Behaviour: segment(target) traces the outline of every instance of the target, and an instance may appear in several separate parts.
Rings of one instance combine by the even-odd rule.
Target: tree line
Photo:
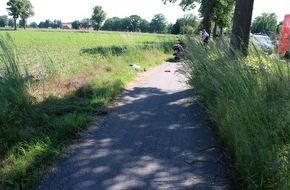
[[[278,21],[274,14],[264,14],[261,18],[255,19],[256,23],[263,23],[268,26],[258,25],[254,23],[251,28],[252,15],[254,0],[180,0],[179,5],[184,10],[190,10],[196,8],[196,4],[200,4],[199,13],[201,20],[191,15],[178,19],[175,24],[168,24],[164,15],[162,14],[155,14],[150,22],[137,15],[132,15],[125,18],[121,18],[115,17],[106,19],[106,14],[100,5],[93,7],[92,17],[81,21],[76,20],[72,22],[72,27],[76,29],[92,27],[96,30],[124,31],[139,32],[168,33],[177,34],[192,33],[202,29],[206,29],[210,35],[214,35],[218,32],[221,37],[225,29],[230,30],[231,36],[231,44],[233,49],[240,50],[242,54],[247,55],[247,51],[251,29],[255,31],[264,30],[263,32],[274,34],[273,29],[274,27],[278,32],[278,26],[272,26]],[[7,3],[7,7],[8,15],[13,17],[15,31],[17,28],[17,19],[20,18],[19,26],[26,27],[26,22],[28,18],[34,15],[33,6],[29,0],[9,0]],[[53,20],[55,21],[46,20],[45,22],[41,22],[37,25],[36,23],[31,23],[30,27],[49,28],[58,28],[61,24],[61,20]],[[0,19],[0,26],[7,24],[12,26],[12,21],[5,16],[1,16]],[[179,0],[161,0],[164,4],[168,3],[175,3]]]
[[[196,15],[190,14],[184,15],[184,18],[178,18],[174,24],[168,23],[166,17],[162,14],[155,14],[150,22],[144,19],[138,15],[133,15],[123,18],[115,17],[106,19],[102,25],[101,24],[100,30],[113,31],[139,32],[159,33],[178,34],[192,34],[196,32],[200,21]],[[26,25],[26,27],[33,28],[51,28],[55,29],[57,28],[61,28],[63,22],[57,19],[53,20],[47,19],[38,23],[32,22]],[[76,20],[71,23],[73,29],[87,29],[91,27],[95,28],[95,22],[90,18],[86,18],[82,20]],[[14,27],[14,20],[5,15],[0,16],[0,27]],[[20,20],[16,25],[19,27],[24,28],[24,21]]]
[[[252,24],[252,17],[254,2],[254,0],[161,0],[164,4],[169,3],[174,3],[179,2],[180,7],[184,10],[189,10],[195,8],[198,3],[200,5],[199,12],[200,17],[202,18],[200,27],[204,29],[212,36],[216,34],[218,27],[221,37],[225,28],[228,28],[231,35],[230,44],[233,51],[238,50],[242,55],[247,56],[248,52],[248,48],[250,35],[250,32],[261,32],[265,33],[269,35],[275,36],[280,32],[279,28],[281,24],[280,22],[277,26],[277,16],[273,13],[268,14],[264,12],[261,17],[256,18]]]
[[[174,24],[167,22],[167,18],[163,14],[159,13],[160,14],[155,14],[150,22],[138,15],[133,15],[123,18],[115,17],[106,19],[102,25],[101,24],[100,30],[113,31],[124,31],[131,32],[158,33],[181,34],[187,33],[191,34],[195,32],[198,26],[199,22],[198,17],[191,14],[187,14],[182,18],[177,19]],[[82,26],[82,22],[78,21],[72,22],[73,28],[77,29]]]
[[[25,28],[27,20],[29,17],[34,16],[35,13],[34,12],[33,7],[30,1],[28,0],[9,0],[7,3],[7,7],[8,15],[13,17],[14,23],[14,28],[16,31],[17,27],[17,19],[20,17],[23,23],[24,28]]]
[[[198,25],[199,21],[198,17],[191,14],[186,15],[182,18],[177,19],[175,24],[168,23],[166,17],[162,14],[155,14],[150,22],[144,19],[138,15],[132,15],[128,17],[123,18],[115,17],[106,19],[106,14],[101,6],[94,6],[91,18],[86,18],[80,21],[76,20],[71,23],[73,29],[85,29],[93,27],[96,30],[120,31],[139,32],[164,33],[179,34],[192,33],[197,30]],[[34,16],[34,12],[33,7],[29,0],[9,0],[7,3],[7,7],[8,15],[13,17],[12,19],[5,15],[0,17],[0,27],[4,27],[8,26],[13,27],[16,31],[17,27],[22,27],[25,29],[27,25],[27,19],[32,16]],[[61,28],[62,24],[62,20],[50,20],[48,19],[39,23],[31,22],[28,26],[32,28]],[[19,22],[16,21],[20,18]]]

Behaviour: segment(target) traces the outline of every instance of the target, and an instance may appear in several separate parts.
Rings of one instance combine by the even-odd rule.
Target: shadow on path
[[[101,127],[94,127],[84,134],[82,140],[72,147],[68,158],[60,162],[40,186],[40,190],[53,189],[68,189],[121,190],[134,189],[138,190],[173,189],[183,190],[188,189],[234,189],[232,184],[228,178],[228,169],[212,129],[205,122],[199,107],[195,102],[190,89],[186,88],[164,90],[160,88],[143,86],[134,88],[123,94],[120,101],[114,106],[111,115],[96,119],[95,124]]]

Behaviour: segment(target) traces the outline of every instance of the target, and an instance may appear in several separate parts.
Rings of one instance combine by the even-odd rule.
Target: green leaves
[[[20,0],[11,0],[7,2],[7,7],[8,5],[7,11],[8,9],[8,13],[11,17],[12,15],[14,19],[17,19],[22,12],[24,8],[24,1]]]
[[[22,18],[24,22],[24,27],[26,23],[26,19],[34,15],[33,7],[30,1],[28,0],[9,0],[7,3],[8,9],[7,7],[8,13],[9,15],[13,17],[14,21],[14,26],[16,31],[17,27],[16,22],[19,17],[21,17]]]
[[[20,17],[24,20],[30,17],[30,16],[34,16],[35,13],[34,12],[33,7],[30,1],[28,0],[23,0],[23,8],[20,14]]]
[[[275,13],[262,13],[262,15],[255,18],[251,26],[251,32],[254,33],[265,33],[268,35],[275,34],[276,29],[277,25],[277,17]]]
[[[181,0],[180,4],[179,2],[180,7],[184,10],[191,10],[195,8],[196,7],[196,3],[200,3],[202,1],[200,0]],[[162,1],[165,5],[167,2],[174,3],[178,0],[162,0]]]
[[[95,6],[93,9],[92,20],[95,21],[95,29],[98,30],[100,29],[102,23],[105,19],[106,18],[106,14],[103,10],[101,6]]]

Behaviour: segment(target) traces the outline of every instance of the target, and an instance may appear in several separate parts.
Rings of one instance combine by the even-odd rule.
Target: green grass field
[[[50,164],[61,157],[63,148],[81,131],[87,127],[88,123],[93,116],[100,114],[107,114],[106,104],[116,96],[131,79],[144,70],[136,71],[131,68],[129,64],[137,64],[146,69],[162,63],[170,57],[172,47],[177,37],[164,35],[104,32],[82,32],[35,30],[25,31],[0,31],[0,71],[1,75],[0,84],[0,100],[1,104],[0,121],[0,189],[34,189]]]

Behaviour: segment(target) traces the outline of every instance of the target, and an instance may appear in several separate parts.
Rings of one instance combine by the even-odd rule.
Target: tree
[[[121,19],[120,26],[120,31],[129,31],[130,22],[130,18],[128,17],[124,17],[126,18]]]
[[[131,16],[123,18],[113,17],[114,18],[109,18],[107,19],[102,27],[102,30],[115,31],[122,31],[141,32],[148,32],[150,27],[150,23],[146,20],[137,15],[131,15]]]
[[[7,21],[9,27],[14,27],[14,19],[8,18]]]
[[[186,25],[185,22],[186,24],[186,19],[184,18],[181,18],[177,19],[175,23],[172,27],[171,32],[173,34],[184,34],[183,30],[185,25]]]
[[[34,16],[35,13],[34,12],[33,7],[30,1],[28,0],[22,0],[24,4],[23,5],[22,11],[20,13],[20,15],[19,15],[23,22],[23,24],[24,30],[26,28],[27,20],[29,17]]]
[[[166,18],[163,14],[159,13],[161,14],[155,14],[152,19],[150,25],[150,31],[156,33],[165,33],[166,29]]]
[[[218,33],[217,30],[219,27],[219,35],[222,36],[223,32],[223,28],[231,28],[233,13],[235,0],[216,0],[216,2],[213,8],[212,16],[212,20],[214,24],[213,33],[213,34],[217,34]]]
[[[200,3],[202,1],[200,0],[181,0],[180,4],[179,4],[182,9],[185,10],[191,10],[195,8],[196,7],[196,3]],[[162,0],[162,1],[165,5],[167,2],[174,3],[178,0]]]
[[[243,56],[247,56],[248,54],[248,49],[250,33],[250,28],[251,24],[253,7],[254,3],[254,0],[236,0],[235,7],[233,25],[232,30],[231,43],[230,41],[232,50],[236,50],[240,52]]]
[[[38,25],[39,28],[45,28],[45,22],[41,21]]]
[[[269,35],[269,36],[274,34],[276,33],[277,23],[277,17],[275,13],[262,13],[262,15],[255,18],[252,23],[251,28],[251,32],[254,33],[263,33]]]
[[[170,33],[175,34],[193,34],[196,29],[197,29],[199,22],[198,17],[192,14],[187,14],[182,18],[178,18],[175,23],[175,24],[172,25],[171,31],[169,31]]]
[[[140,16],[136,15],[131,15],[129,18],[129,23],[130,21],[129,28],[128,27],[129,31],[134,32],[141,31],[140,26],[142,18]]]
[[[138,32],[142,31],[141,27],[141,24],[145,24],[144,23],[144,21],[140,16],[136,15],[131,15],[131,16],[123,18],[123,19],[117,19],[116,17],[112,19],[108,19],[105,23],[104,25],[106,25],[105,28],[111,28],[115,25],[116,25],[118,29],[116,30],[127,31],[134,32]],[[117,21],[119,20],[119,22]],[[144,25],[142,26],[143,27]]]
[[[59,20],[55,19],[51,24],[51,27],[55,29],[57,28],[61,28],[62,22],[63,21]]]
[[[115,19],[113,18],[108,18],[110,19],[106,19],[106,20],[101,29],[102,29],[102,30],[113,31],[114,25],[115,23]]]
[[[17,20],[22,12],[23,12],[24,4],[25,4],[24,1],[20,0],[9,0],[7,3],[8,9],[7,7],[8,13],[8,15],[12,16],[14,20],[14,29],[17,30]]]
[[[150,22],[146,21],[148,20],[142,19],[140,23],[140,28],[141,32],[149,32],[150,28]]]
[[[6,20],[2,17],[0,17],[0,27],[5,27],[6,25]]]
[[[72,28],[76,29],[76,30],[80,28],[81,24],[82,23],[78,20],[76,20],[72,22]]]
[[[226,27],[229,25],[230,21],[231,21],[234,2],[236,0],[181,0],[180,4],[179,4],[183,10],[189,10],[195,8],[197,3],[201,4],[200,5],[199,11],[200,15],[202,18],[201,23],[199,29],[205,29],[210,35],[211,33],[212,24],[213,22],[215,26],[214,29],[214,34],[216,33],[217,27],[218,26],[221,28]],[[178,0],[161,0],[166,4],[166,2],[169,2],[174,3]]]
[[[243,56],[247,56],[247,52],[249,41],[250,30],[252,15],[254,0],[235,0],[235,4],[233,24],[232,30],[231,43],[231,47],[233,50],[237,50],[241,52]],[[200,12],[203,17],[203,27],[206,29],[211,27],[211,26],[210,22],[212,18],[211,14],[213,14],[214,7],[216,6],[215,3],[217,1],[220,3],[228,2],[230,3],[234,1],[232,0],[181,0],[180,6],[184,9],[183,5],[186,8],[196,7],[195,6],[191,6],[189,5],[194,5],[196,3],[201,3]],[[163,3],[170,2],[174,3],[178,0],[162,0]]]
[[[31,22],[29,25],[30,28],[37,28],[38,26],[36,22]]]
[[[5,15],[1,16],[0,17],[0,27],[5,27],[7,24],[7,16]]]
[[[211,31],[211,14],[213,10],[216,0],[181,0],[180,4],[179,4],[183,10],[190,10],[195,8],[197,3],[200,3],[201,5],[199,11],[201,15],[201,17],[203,17],[202,21],[202,25],[201,27],[206,30],[210,35]],[[166,4],[166,2],[174,3],[178,0],[162,0],[163,3]]]
[[[18,25],[18,27],[23,27],[24,29],[24,21],[21,19],[20,18]]]
[[[112,17],[114,18],[109,18],[107,19],[102,27],[102,30],[115,31],[121,31],[122,19],[118,17]]]
[[[206,30],[210,36],[211,32],[211,28],[212,14],[214,7],[215,4],[217,0],[202,0],[201,3],[201,5],[199,11],[202,17],[203,17],[202,22],[202,28]]]
[[[173,28],[173,24],[172,23],[168,23],[170,24],[167,24],[166,29],[166,33],[171,34],[172,28]]]
[[[101,6],[95,6],[93,9],[92,19],[95,23],[95,29],[98,30],[100,29],[102,24],[105,20],[106,18],[106,14],[103,10]]]
[[[180,29],[184,32],[182,33],[189,34],[193,34],[196,29],[197,31],[197,28],[199,24],[199,22],[198,17],[192,14],[188,14],[184,15],[185,22],[185,26],[182,26],[184,27]]]
[[[44,23],[43,21],[39,23],[38,27],[41,28],[48,28],[52,27],[53,23],[51,20],[47,19]]]
[[[92,26],[92,20],[88,18],[86,18],[82,20],[81,23],[81,27],[85,29],[87,29]]]

